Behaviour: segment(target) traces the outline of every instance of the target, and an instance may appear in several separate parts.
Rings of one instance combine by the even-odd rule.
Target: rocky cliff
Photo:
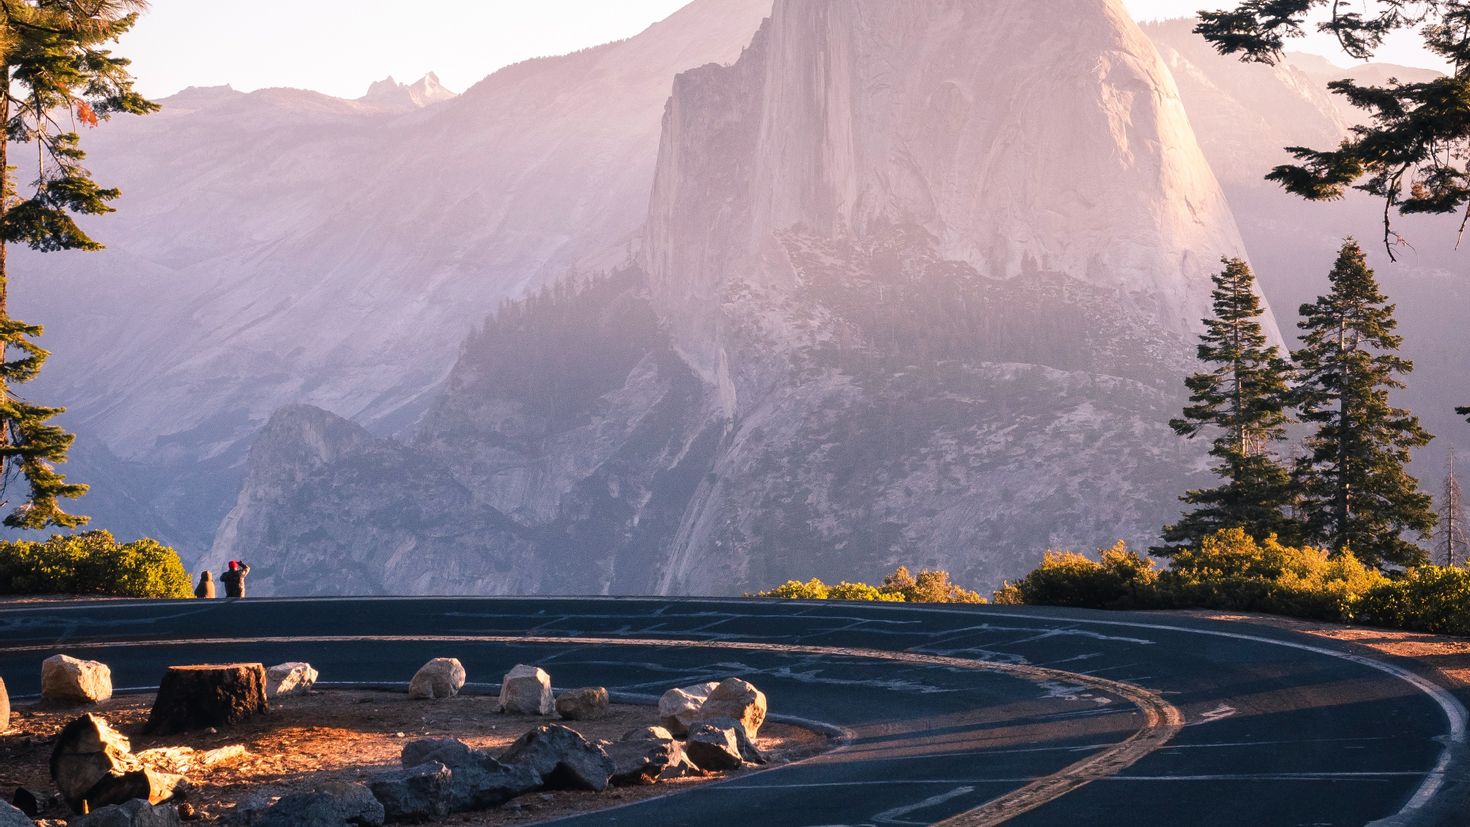
[[[326,560],[384,573],[382,591],[731,593],[793,577],[875,577],[898,562],[944,566],[980,583],[1018,574],[1046,545],[1146,541],[1175,510],[1174,497],[1201,467],[1200,454],[1168,431],[1217,258],[1244,252],[1232,219],[1160,56],[1113,0],[781,0],[737,62],[681,74],[667,106],[640,266],[588,285],[578,280],[501,313],[465,346],[443,395],[409,446],[356,435],[346,457],[316,450],[319,414],[284,412],[257,443],[245,489],[211,556],[249,558],[275,592],[338,592],[310,576]]]
[[[656,161],[662,112],[675,74],[706,63],[734,61],[770,9],[770,0],[699,0],[630,40],[508,67],[454,98],[429,77],[411,85],[381,83],[363,100],[347,101],[298,90],[191,89],[167,99],[157,116],[114,119],[84,141],[98,179],[125,192],[118,212],[92,227],[106,252],[41,256],[12,252],[12,306],[18,317],[46,324],[46,344],[55,354],[33,396],[69,408],[68,423],[80,433],[78,481],[130,475],[151,481],[127,501],[100,485],[80,508],[104,525],[128,523],[141,503],[191,555],[203,551],[238,492],[246,448],[273,411],[286,404],[311,403],[384,434],[407,433],[428,408],[467,333],[501,302],[575,269],[592,270],[624,262],[638,241]]]

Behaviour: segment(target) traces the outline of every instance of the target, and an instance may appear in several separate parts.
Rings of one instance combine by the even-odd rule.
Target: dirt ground
[[[1255,624],[1294,631],[1317,637],[1352,643],[1386,655],[1414,659],[1435,671],[1442,679],[1445,686],[1460,689],[1470,687],[1470,639],[1448,636],[1351,626],[1257,614],[1197,610],[1180,613],[1195,617]]]
[[[13,731],[0,736],[0,790],[11,791],[20,786],[39,791],[53,790],[47,767],[54,737],[62,727],[84,711],[96,712],[130,739],[135,754],[158,748],[189,747],[198,753],[148,762],[159,770],[184,774],[194,788],[187,797],[205,818],[214,818],[240,805],[257,806],[289,792],[306,791],[324,781],[363,781],[379,771],[398,767],[402,745],[419,737],[456,737],[477,748],[503,749],[523,733],[551,719],[500,715],[493,696],[464,695],[448,700],[410,701],[404,693],[330,689],[272,701],[270,713],[228,730],[163,737],[143,736],[140,731],[153,702],[152,695],[121,696],[90,708],[18,707],[12,720]],[[440,823],[455,825],[511,825],[595,810],[673,792],[725,776],[676,780],[648,787],[612,788],[601,794],[582,792],[530,793],[494,811],[454,816]],[[827,749],[826,737],[805,729],[772,722],[762,728],[758,745],[777,765],[813,755]],[[590,739],[616,740],[628,730],[657,724],[657,712],[653,707],[614,705],[605,719],[564,723]],[[205,766],[204,753],[228,749],[222,761]]]

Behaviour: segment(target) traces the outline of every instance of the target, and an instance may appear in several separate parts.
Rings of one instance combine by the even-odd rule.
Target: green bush
[[[1052,551],[1044,554],[1043,563],[1014,586],[1015,593],[1008,595],[1008,599],[1020,598],[1024,603],[1070,607],[1116,609],[1153,607],[1159,600],[1156,587],[1159,576],[1153,561],[1130,550],[1121,542],[1112,548],[1100,551],[1098,561],[1074,552]]]
[[[1356,618],[1360,601],[1372,589],[1388,582],[1385,576],[1348,553],[1333,556],[1323,549],[1284,547],[1273,536],[1260,544],[1240,529],[1230,529],[1206,538],[1198,551],[1183,551],[1174,557],[1170,569],[1160,577],[1161,600],[1178,608],[1209,608],[1260,612],[1348,623]]]
[[[1368,590],[1361,600],[1357,612],[1357,619],[1365,624],[1417,631],[1465,636],[1470,634],[1470,569],[1425,566],[1407,572],[1402,578],[1381,583]]]
[[[1154,562],[1120,544],[1100,552],[1097,560],[1072,552],[1048,552],[1041,566],[1026,576],[1006,598],[1034,604],[1109,609],[1204,608],[1273,613],[1327,620],[1351,621],[1362,596],[1387,579],[1348,554],[1333,556],[1320,549],[1285,547],[1272,538],[1260,544],[1240,530],[1228,530],[1206,539],[1199,549],[1178,553],[1167,571],[1156,571]]]
[[[103,595],[150,598],[187,598],[193,595],[190,579],[175,551],[150,539],[143,539],[120,546],[108,531],[93,531],[74,535],[57,535],[43,542],[21,540],[0,543],[0,594],[46,595]]]

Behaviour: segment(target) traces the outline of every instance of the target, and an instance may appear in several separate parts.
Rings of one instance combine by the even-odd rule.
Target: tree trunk
[[[265,689],[265,670],[262,664],[245,664],[178,666],[170,667],[165,674],[144,731],[151,734],[169,734],[198,729],[235,725],[256,714],[268,712],[268,704]]]

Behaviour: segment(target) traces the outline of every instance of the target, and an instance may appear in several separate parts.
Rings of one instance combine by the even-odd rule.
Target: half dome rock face
[[[699,338],[709,329],[715,309],[699,302],[713,289],[743,276],[777,289],[791,283],[771,239],[795,227],[820,238],[862,238],[898,224],[923,229],[940,257],[968,264],[990,278],[1012,278],[1033,271],[1056,273],[1118,295],[1126,305],[1146,312],[1169,332],[1192,333],[1207,309],[1208,275],[1222,255],[1243,253],[1233,219],[1189,126],[1172,79],[1152,46],[1115,0],[781,0],[753,44],[734,67],[707,67],[679,76],[665,120],[665,134],[648,231],[648,258],[655,287],[665,296],[681,336]],[[712,353],[686,344],[708,373],[718,364]]]

